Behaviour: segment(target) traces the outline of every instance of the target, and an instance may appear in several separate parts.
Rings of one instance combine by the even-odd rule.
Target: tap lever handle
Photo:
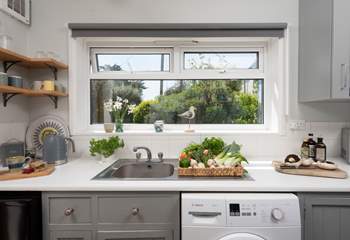
[[[136,159],[138,162],[141,158],[141,152],[137,152],[136,155]]]
[[[163,162],[165,160],[163,159],[164,155],[163,152],[159,152],[158,155],[158,160],[159,158],[160,162]]]

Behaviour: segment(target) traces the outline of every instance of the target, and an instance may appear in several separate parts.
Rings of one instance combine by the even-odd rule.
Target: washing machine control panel
[[[229,203],[228,208],[229,206],[229,214],[230,216],[241,217],[248,217],[255,216],[257,215],[256,204],[252,204],[236,203]]]
[[[234,203],[230,203],[228,204],[229,212],[229,216],[234,217],[248,217],[255,216],[257,215],[256,208],[256,204],[246,204]]]
[[[258,200],[250,199],[231,199],[226,199],[226,208],[227,226],[272,226],[276,225],[287,226],[298,224],[299,208],[298,202],[294,201],[279,201],[275,199],[262,199]]]

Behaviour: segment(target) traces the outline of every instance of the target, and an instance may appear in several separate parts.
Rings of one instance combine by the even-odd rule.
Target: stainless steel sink
[[[137,162],[134,160],[119,160],[113,164],[109,167],[96,176],[94,179],[127,179],[125,178],[132,179],[137,179],[137,178],[141,179],[164,178],[168,178],[174,175],[175,168],[173,164],[164,162],[165,163],[145,162]]]
[[[138,161],[135,159],[120,159],[115,162],[97,175],[91,180],[100,180],[123,181],[123,180],[130,181],[140,181],[167,180],[171,181],[180,180],[192,180],[201,181],[214,180],[218,181],[219,180],[224,181],[228,180],[245,181],[255,181],[251,176],[247,175],[243,178],[221,177],[178,177],[176,167],[178,163],[178,159],[166,159],[162,162],[149,162],[148,163],[146,159],[142,159]],[[153,159],[153,161],[158,161],[154,159]]]

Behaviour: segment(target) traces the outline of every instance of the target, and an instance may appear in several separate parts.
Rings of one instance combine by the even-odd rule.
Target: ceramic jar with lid
[[[21,88],[23,88],[23,78],[20,76],[8,76],[8,85],[11,86]]]
[[[6,73],[2,72],[0,72],[0,85],[8,85],[8,75]]]

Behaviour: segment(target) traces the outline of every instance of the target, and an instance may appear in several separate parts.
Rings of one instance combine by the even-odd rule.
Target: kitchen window
[[[0,0],[0,9],[6,13],[17,19],[22,22],[27,23],[25,24],[30,24],[30,7],[31,1],[29,0]]]
[[[76,115],[85,120],[84,124],[76,124],[77,128],[83,129],[88,132],[103,131],[103,122],[114,122],[114,117],[103,107],[106,101],[120,97],[135,105],[134,111],[124,119],[124,131],[153,131],[153,123],[157,120],[163,120],[166,125],[165,129],[169,131],[181,131],[187,127],[187,121],[178,116],[192,106],[196,107],[196,116],[192,121],[193,127],[198,131],[264,131],[272,129],[281,118],[278,114],[280,110],[274,95],[278,88],[279,71],[270,71],[277,68],[279,64],[278,54],[268,50],[273,40],[254,41],[250,40],[246,42],[237,41],[205,42],[190,41],[190,45],[182,42],[177,43],[162,41],[161,42],[146,40],[142,42],[138,39],[134,41],[107,41],[78,39],[83,43],[70,46],[81,52],[79,56],[80,61],[74,74],[79,73],[74,81],[75,91],[79,90],[79,97],[74,98],[74,103],[82,103],[79,113],[71,112],[74,120]]]

